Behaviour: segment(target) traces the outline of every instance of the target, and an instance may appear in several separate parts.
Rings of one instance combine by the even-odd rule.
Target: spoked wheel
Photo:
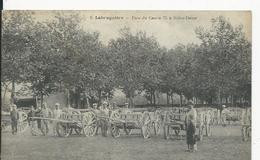
[[[83,119],[83,131],[85,135],[85,136],[89,137],[90,136],[94,136],[96,133],[98,125],[97,124],[97,119],[94,113],[92,112],[88,112],[84,114]]]
[[[175,135],[178,136],[179,136],[180,132],[180,128],[176,129],[178,128],[174,129]]]
[[[112,137],[116,138],[120,137],[120,131],[119,127],[118,127],[115,125],[111,125],[111,133]]]
[[[70,134],[70,129],[72,128],[69,128],[69,125],[65,123],[59,122],[57,124],[56,131],[59,137],[68,137]]]
[[[144,112],[142,116],[142,124],[141,128],[142,134],[145,139],[150,138],[152,125],[151,118],[149,114],[149,112]]]
[[[146,125],[142,127],[142,134],[145,139],[150,138],[151,132],[151,125]]]
[[[82,128],[78,127],[75,127],[74,130],[77,135],[80,135],[82,131]]]
[[[110,116],[111,119],[118,119],[120,116],[119,112],[116,110],[114,112],[113,110]]]
[[[96,132],[96,126],[85,126],[84,128],[84,132],[85,136],[89,137],[90,136],[94,136]]]
[[[155,135],[159,135],[161,127],[161,123],[159,122],[155,122],[154,125],[154,131]]]
[[[124,132],[125,130],[126,135],[131,135],[131,133],[132,129],[131,129],[124,127]]]
[[[17,112],[19,113],[19,117],[18,126],[17,126],[18,128],[18,132],[24,132],[28,127],[29,126],[28,123],[27,119],[28,117],[26,113],[22,111]]]

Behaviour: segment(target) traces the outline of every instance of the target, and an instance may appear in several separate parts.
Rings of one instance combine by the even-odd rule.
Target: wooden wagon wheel
[[[112,137],[116,138],[120,137],[120,131],[119,127],[115,126],[117,125],[111,124],[111,133]]]
[[[72,127],[71,126],[70,135],[73,133],[73,129],[77,135],[80,135],[82,131],[82,128],[80,126],[76,125]],[[78,118],[79,116],[80,118],[81,112],[76,110],[72,110],[71,112],[72,116],[75,116],[76,114],[77,118],[77,120],[81,120]]]
[[[87,136],[94,136],[96,133],[98,125],[97,126],[98,121],[97,123],[97,118],[94,112],[86,112],[83,116],[83,131],[85,135],[85,136],[89,137]]]
[[[141,128],[142,134],[145,139],[150,138],[151,133],[151,129],[152,123],[151,125],[151,120],[150,116],[148,112],[144,112],[142,116],[142,124]]]
[[[120,118],[120,114],[118,110],[114,110],[116,111],[112,111],[110,117],[112,119],[119,119]]]
[[[178,136],[179,136],[180,132],[180,128],[176,128],[175,130],[174,128],[175,135]]]
[[[78,127],[75,127],[74,130],[77,135],[80,135],[82,131],[82,128]]]
[[[68,137],[70,134],[70,129],[72,128],[69,128],[69,125],[65,123],[59,122],[57,122],[56,131],[59,137]]]
[[[124,125],[124,130],[126,134],[127,135],[131,135],[132,129],[128,128],[127,129],[127,125]]]
[[[19,132],[21,132],[25,131],[28,127],[29,125],[27,119],[28,117],[26,113],[24,112],[19,112],[19,117],[18,126],[17,127]]]

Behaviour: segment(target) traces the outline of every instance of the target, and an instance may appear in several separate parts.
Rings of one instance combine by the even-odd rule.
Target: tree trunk
[[[129,98],[129,108],[133,108],[134,106],[133,100],[133,96],[131,95]]]
[[[173,101],[173,94],[169,95],[171,96],[172,108],[174,106]]]
[[[181,93],[180,95],[180,107],[182,107],[183,102],[183,98]]]
[[[101,101],[102,91],[100,90],[98,90],[98,106],[102,105],[101,104]]]
[[[170,93],[166,92],[167,105],[168,107],[169,103],[169,94]]]
[[[219,106],[222,106],[222,102],[221,93],[221,89],[219,87],[218,92],[218,102]]]
[[[5,106],[6,102],[5,99],[8,86],[7,84],[4,88],[4,92],[3,99],[2,101]]]
[[[153,97],[153,105],[157,104],[156,103],[156,100],[155,91],[152,92],[153,94],[152,93]]]
[[[15,95],[15,82],[16,81],[12,80],[12,84],[11,97],[11,103],[14,103]]]
[[[231,95],[231,106],[234,107],[234,97],[235,96]]]
[[[68,108],[71,107],[70,104],[70,91],[71,90],[67,89],[67,106]]]
[[[40,100],[40,105],[42,109],[43,103],[43,93],[41,91]]]

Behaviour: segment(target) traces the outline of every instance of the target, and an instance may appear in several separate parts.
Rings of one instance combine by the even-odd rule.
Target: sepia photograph
[[[252,54],[252,15],[250,11],[128,11],[76,10],[72,11],[2,10],[1,60],[1,160],[155,160],[251,160],[251,124]]]

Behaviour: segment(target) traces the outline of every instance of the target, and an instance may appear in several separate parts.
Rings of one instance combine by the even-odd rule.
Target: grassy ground
[[[207,137],[202,141],[198,142],[198,152],[192,153],[185,152],[186,148],[186,144],[185,140],[176,140],[176,138],[168,140],[163,139],[162,135],[154,136],[149,139],[144,139],[140,137],[138,129],[136,130],[134,135],[129,136],[123,135],[119,138],[115,139],[110,136],[106,137],[98,136],[93,137],[73,136],[65,138],[59,138],[51,136],[31,136],[29,131],[13,136],[9,133],[2,133],[1,156],[1,160],[51,160],[55,159],[78,160],[136,160],[156,160],[160,159],[165,160],[231,160],[251,160],[251,147],[250,142],[242,142],[240,135],[240,127],[236,126],[231,127],[213,127],[213,136],[208,138]]]

